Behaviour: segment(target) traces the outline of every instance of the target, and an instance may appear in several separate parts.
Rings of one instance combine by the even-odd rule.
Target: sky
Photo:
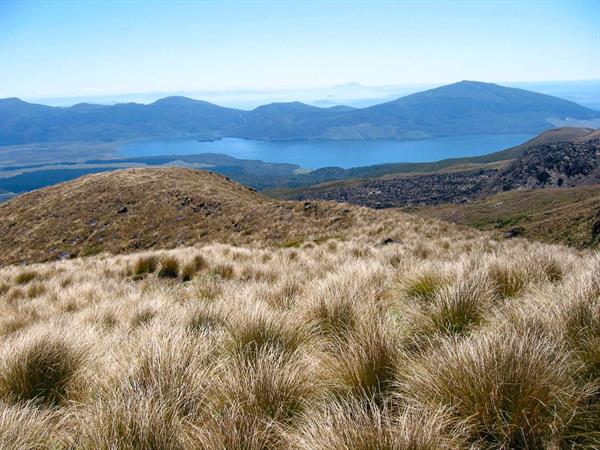
[[[198,90],[278,89],[329,86],[353,82],[369,85],[438,84],[466,79],[499,82],[600,79],[600,0],[532,1],[302,1],[143,1],[137,0],[67,1],[0,0],[0,97],[37,97],[92,96],[134,92],[166,92]]]

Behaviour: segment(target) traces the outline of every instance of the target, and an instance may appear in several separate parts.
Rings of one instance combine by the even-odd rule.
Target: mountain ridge
[[[71,107],[53,107],[25,102],[16,98],[0,99],[0,145],[15,145],[34,142],[131,140],[149,137],[215,139],[226,137],[265,140],[337,140],[416,139],[465,134],[502,134],[539,132],[554,127],[548,119],[588,121],[600,119],[600,113],[563,99],[520,89],[504,87],[496,84],[471,81],[463,81],[401,97],[395,100],[364,108],[331,107],[323,108],[298,102],[274,103],[260,106],[250,111],[224,107],[208,102],[180,96],[165,97],[149,104],[125,103],[106,105],[79,104]]]

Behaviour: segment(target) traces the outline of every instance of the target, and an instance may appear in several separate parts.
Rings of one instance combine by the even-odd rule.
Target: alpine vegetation
[[[500,240],[437,222],[411,223],[408,218],[389,245],[372,241],[375,231],[350,237],[306,241],[295,247],[211,244],[114,256],[105,254],[90,257],[0,270],[0,449],[271,449],[594,448],[600,445],[600,257],[596,254],[515,239]],[[39,295],[27,295],[27,287],[40,285]]]

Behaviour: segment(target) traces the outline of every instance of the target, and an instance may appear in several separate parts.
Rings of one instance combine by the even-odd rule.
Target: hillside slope
[[[489,83],[464,81],[399,98],[391,102],[360,109],[338,107],[320,108],[296,102],[265,105],[249,111],[221,107],[210,103],[182,97],[168,97],[147,105],[128,103],[109,106],[81,104],[66,108],[29,104],[18,99],[0,99],[0,145],[64,141],[84,141],[91,142],[147,138],[153,137],[211,139],[230,137],[269,140],[321,139],[329,140],[394,139],[419,139],[451,135],[534,133],[553,127],[555,122],[568,120],[589,121],[600,119],[600,113],[560,98]]]
[[[524,227],[520,232],[535,239],[584,247],[596,247],[598,243],[597,186],[600,182],[600,138],[596,130],[559,129],[547,132],[521,146],[499,153],[506,156],[515,156],[515,159],[476,163],[472,161],[459,164],[430,164],[431,173],[398,173],[372,178],[358,178],[319,184],[301,188],[270,191],[273,196],[302,200],[333,200],[377,208],[431,206],[419,209],[423,215],[475,226],[494,224],[496,228],[505,230],[518,223]],[[561,192],[560,188],[581,186],[581,189]],[[500,196],[486,197],[508,190]],[[591,197],[586,199],[579,198],[580,195]]]
[[[0,205],[0,264],[43,261],[109,251],[113,253],[128,252],[136,249],[167,248],[204,242],[218,241],[232,243],[268,243],[286,246],[297,245],[307,239],[343,235],[351,232],[349,227],[365,227],[384,219],[386,215],[375,216],[370,210],[329,202],[282,202],[269,199],[220,175],[204,171],[179,168],[131,169],[90,175],[65,183],[24,194]],[[390,212],[388,216],[402,216],[402,212]]]
[[[600,185],[586,185],[570,188],[553,188],[511,191],[497,194],[462,204],[447,204],[430,207],[409,208],[408,211],[426,217],[445,220],[475,227],[482,230],[490,230],[503,232],[508,236],[519,236],[551,243],[561,243],[580,248],[600,248]]]
[[[348,227],[347,237],[302,243],[298,248],[214,243],[192,247],[118,255],[101,255],[59,262],[0,268],[0,449],[164,450],[501,449],[594,449],[600,444],[600,316],[600,258],[597,254],[516,239],[498,240],[487,234],[417,217],[370,210],[379,219],[369,228]],[[231,202],[241,200],[262,205],[255,195],[232,187]],[[101,208],[105,198],[89,199],[87,206]],[[373,236],[382,232],[390,233],[385,245]]]

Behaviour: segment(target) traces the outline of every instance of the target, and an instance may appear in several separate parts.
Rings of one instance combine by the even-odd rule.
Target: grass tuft
[[[174,257],[164,257],[160,259],[159,265],[159,269],[157,275],[160,278],[177,278],[179,274],[179,264],[178,260]]]
[[[21,285],[27,284],[37,278],[39,275],[36,271],[30,270],[25,271],[21,272],[17,275],[16,275],[14,280],[16,284]]]
[[[138,258],[134,266],[133,270],[133,274],[139,276],[146,274],[153,273],[155,272],[158,266],[158,258],[153,255],[149,256],[145,256]]]
[[[61,337],[47,336],[40,336],[31,341],[26,341],[3,362],[0,372],[0,397],[9,402],[14,403],[31,401],[49,406],[57,406],[68,400],[78,372],[82,364],[83,358],[81,350],[74,348],[70,342]]]

